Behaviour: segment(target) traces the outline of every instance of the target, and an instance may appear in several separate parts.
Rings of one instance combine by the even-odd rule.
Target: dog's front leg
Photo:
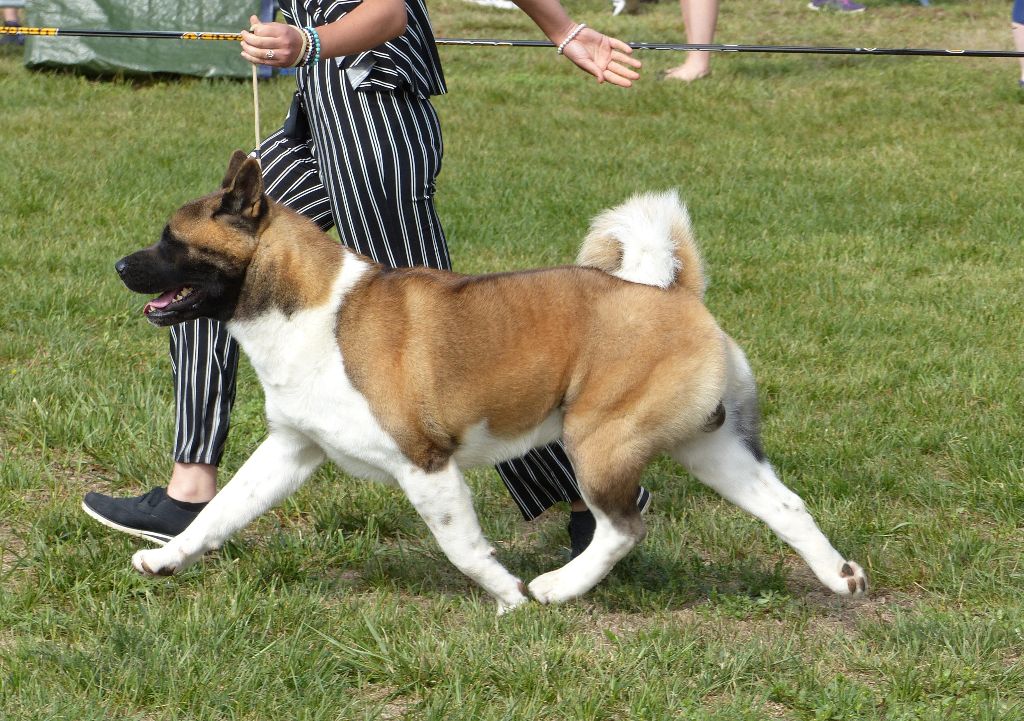
[[[411,465],[395,475],[399,484],[430,530],[448,559],[465,574],[475,581],[498,600],[500,615],[527,601],[525,585],[505,569],[496,559],[496,551],[484,537],[472,504],[471,493],[454,461],[450,461],[440,472],[429,473]]]
[[[320,448],[300,434],[290,431],[274,431],[256,450],[233,477],[185,530],[161,548],[142,550],[133,555],[132,564],[139,572],[150,575],[169,575],[188,567],[205,552],[219,547],[228,537],[297,489],[323,461],[324,456]]]

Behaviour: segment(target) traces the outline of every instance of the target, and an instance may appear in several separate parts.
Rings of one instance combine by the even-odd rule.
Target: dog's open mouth
[[[192,286],[186,286],[168,291],[146,303],[143,311],[145,316],[151,320],[157,320],[180,313],[198,304],[202,298],[203,293]]]

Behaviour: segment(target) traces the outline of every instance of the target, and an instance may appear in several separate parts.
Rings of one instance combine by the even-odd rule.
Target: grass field
[[[766,529],[664,461],[644,476],[655,495],[647,540],[585,599],[560,607],[528,606],[497,620],[494,604],[448,564],[406,500],[393,489],[357,483],[327,467],[293,498],[179,578],[151,580],[130,571],[133,540],[109,532],[78,510],[86,490],[136,494],[167,481],[173,418],[166,332],[149,327],[111,267],[122,254],[152,242],[176,206],[216,187],[232,149],[252,143],[251,92],[246,83],[167,79],[143,83],[28,72],[8,49],[0,56],[0,719],[954,719],[987,720],[1024,718],[1024,306],[1023,107],[1015,61],[738,55],[715,57],[712,77],[689,87],[655,81],[656,71],[680,61],[669,53],[647,53],[644,80],[629,92],[599,86],[545,49],[442,48],[451,93],[436,100],[447,137],[438,201],[458,270],[479,272],[570,262],[591,216],[636,191],[678,187],[689,204],[710,272],[709,307],[747,351],[761,383],[767,451],[784,481],[801,495],[835,546],[865,566],[874,587],[865,601],[829,598],[794,554]],[[751,43],[1010,48],[1009,2],[879,0],[858,18],[810,13],[802,0],[730,0],[722,8],[718,41]],[[483,524],[510,570],[527,580],[564,562],[564,511],[523,524],[492,470],[470,474]],[[636,16],[612,18],[602,0],[571,2],[574,17],[631,41],[683,41],[677,7],[664,0]],[[525,16],[441,0],[430,5],[439,36],[539,37]],[[264,436],[261,391],[245,365],[224,472],[229,475]],[[283,113],[292,82],[283,78],[261,87],[266,131]]]

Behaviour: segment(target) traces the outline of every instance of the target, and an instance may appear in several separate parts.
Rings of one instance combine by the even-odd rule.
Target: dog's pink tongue
[[[148,315],[152,310],[161,309],[167,306],[172,302],[178,291],[179,290],[170,290],[158,297],[146,303],[144,310],[144,315]]]

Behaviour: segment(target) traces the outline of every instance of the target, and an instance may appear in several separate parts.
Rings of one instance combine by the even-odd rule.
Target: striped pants
[[[434,206],[434,181],[441,168],[442,140],[437,114],[428,100],[406,92],[354,92],[333,63],[319,63],[300,82],[311,138],[299,141],[278,130],[261,144],[260,155],[268,196],[310,218],[325,230],[335,226],[344,245],[392,267],[425,266],[450,270],[451,265],[444,234]],[[170,340],[172,369],[175,380],[176,418],[174,457],[177,462],[219,464],[227,437],[238,362],[238,347],[221,323],[205,318],[171,327]],[[581,497],[571,465],[561,445],[554,444],[497,466],[499,474],[526,520],[532,519],[555,503]]]

